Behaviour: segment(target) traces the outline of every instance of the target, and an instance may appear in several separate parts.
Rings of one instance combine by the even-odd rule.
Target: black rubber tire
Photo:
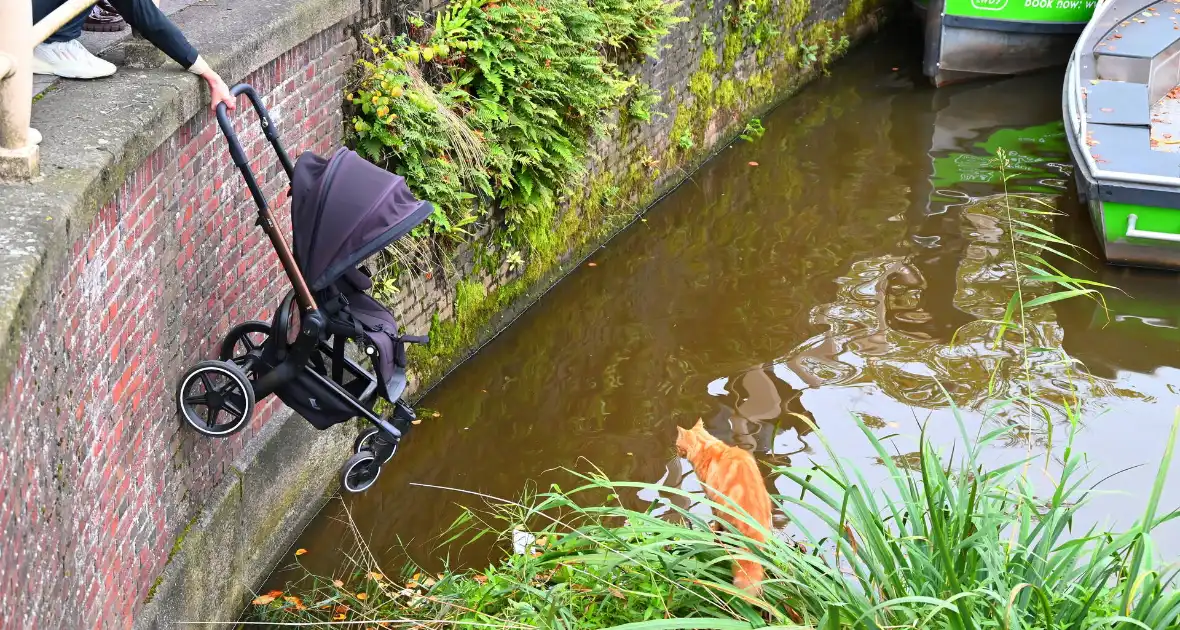
[[[353,449],[354,453],[359,453],[365,450],[375,454],[376,450],[372,443],[374,438],[381,432],[377,427],[369,427],[362,431],[358,436],[354,442]],[[395,443],[388,457],[382,461],[382,465],[387,464],[396,452],[398,445]]]
[[[239,342],[244,342],[247,352],[256,348],[261,344],[255,344],[248,335],[255,334],[263,334],[269,337],[271,333],[271,325],[261,321],[248,321],[234,326],[227,334],[220,345],[219,359],[223,361],[230,361],[243,356],[236,353]]]
[[[205,436],[222,438],[235,434],[249,424],[255,407],[254,390],[247,376],[235,363],[209,360],[199,363],[188,369],[178,381],[175,398],[178,414],[189,427]],[[191,389],[199,378],[206,394],[194,394]],[[212,405],[208,404],[207,393],[211,386],[218,395]],[[216,422],[223,412],[231,415],[232,421],[223,424]],[[201,418],[197,411],[198,405],[206,408],[206,418]],[[225,402],[233,403],[237,408],[225,409]],[[214,385],[214,378],[225,381],[223,385]],[[233,398],[224,399],[227,394]]]
[[[364,450],[355,454],[347,460],[341,470],[340,477],[341,487],[346,491],[352,493],[359,493],[369,489],[380,475],[381,467],[375,464],[375,457],[371,451]]]

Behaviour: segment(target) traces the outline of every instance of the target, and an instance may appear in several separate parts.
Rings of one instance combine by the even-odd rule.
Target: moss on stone
[[[711,46],[706,48],[706,52],[702,55],[700,67],[703,72],[712,73],[718,68],[718,62],[714,48]]]
[[[199,518],[195,515],[186,525],[184,529],[179,533],[170,550],[165,565],[166,566],[171,563],[175,556],[182,548],[186,538]],[[145,604],[152,601],[158,589],[164,578],[164,573],[162,572],[149,588],[144,600]]]
[[[717,101],[719,106],[724,109],[733,110],[737,108],[740,103],[740,99],[736,82],[730,78],[726,78],[721,83],[717,91]]]
[[[790,0],[784,12],[784,26],[789,30],[794,28],[800,24],[805,20],[811,9],[811,0]],[[862,2],[865,0],[851,0],[855,2],[859,1]]]
[[[745,43],[742,38],[740,32],[732,31],[725,36],[725,46],[723,58],[724,67],[729,71],[733,71],[736,65],[737,60],[745,48]]]
[[[702,70],[691,75],[689,82],[689,91],[698,99],[705,100],[709,99],[714,89],[714,80],[712,75],[708,72]]]

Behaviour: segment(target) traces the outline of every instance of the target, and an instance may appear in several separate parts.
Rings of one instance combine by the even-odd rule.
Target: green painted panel
[[[1137,216],[1136,229],[1173,234],[1180,234],[1180,210],[1111,202],[1105,202],[1102,206],[1103,233],[1107,242],[1125,241],[1129,243],[1141,242],[1145,245],[1167,246],[1172,244],[1162,241],[1147,239],[1126,239],[1129,215],[1133,214]],[[1180,243],[1174,245],[1180,248]]]
[[[946,0],[946,15],[1024,22],[1045,23],[1086,23],[1093,13],[1096,5],[1096,0]]]

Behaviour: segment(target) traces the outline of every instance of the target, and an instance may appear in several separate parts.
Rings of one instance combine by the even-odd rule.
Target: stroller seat
[[[346,272],[331,290],[322,292],[320,302],[328,315],[332,332],[360,343],[371,361],[378,378],[378,393],[389,401],[398,400],[407,386],[406,371],[406,343],[427,343],[428,336],[401,335],[394,314],[367,293],[373,285],[366,267],[359,267]]]

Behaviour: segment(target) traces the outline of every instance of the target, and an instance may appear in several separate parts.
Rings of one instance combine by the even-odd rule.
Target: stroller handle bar
[[[289,156],[282,146],[279,138],[277,129],[272,120],[268,111],[252,86],[245,84],[237,84],[230,89],[231,96],[237,97],[245,93],[259,117],[263,133],[277,153],[289,180],[293,177],[293,165]],[[249,165],[247,159],[229,118],[226,105],[219,102],[215,110],[219,125],[229,144],[230,152],[234,163],[240,170]],[[257,187],[257,182],[251,188],[252,194]],[[253,178],[252,173],[248,178],[248,184]]]
[[[297,301],[304,312],[314,311],[317,307],[312,295],[290,249],[271,216],[267,202],[259,186],[229,117],[226,103],[217,103],[216,114],[219,126],[228,143],[232,160],[241,173],[258,209],[259,223],[273,244],[280,261],[294,288]],[[245,93],[259,117],[263,133],[274,149],[290,182],[293,177],[293,166],[292,161],[280,142],[278,131],[268,111],[253,87],[247,84],[237,84],[229,91],[235,98]]]

